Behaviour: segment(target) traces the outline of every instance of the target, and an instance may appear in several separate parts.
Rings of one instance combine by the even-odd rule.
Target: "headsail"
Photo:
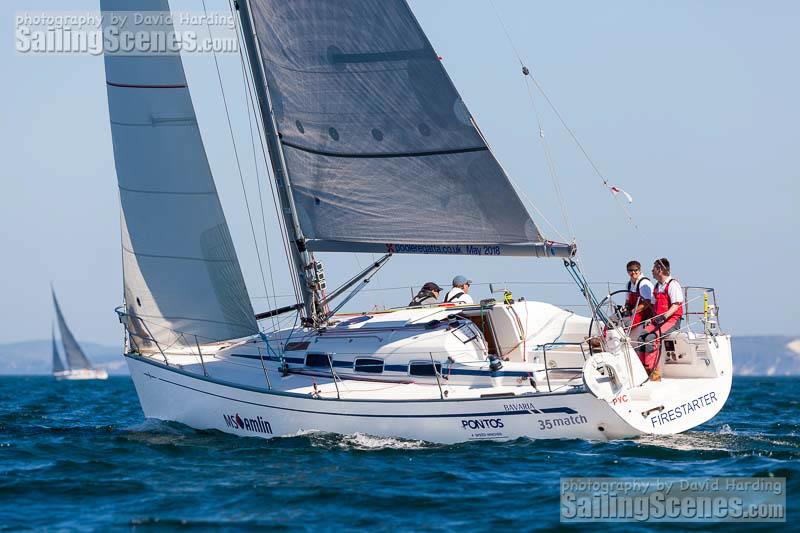
[[[59,372],[63,372],[65,369],[58,351],[55,335],[55,330],[53,327],[52,332],[52,371],[54,374]]]
[[[52,295],[63,348],[65,353],[66,360],[68,367],[72,370],[87,369],[91,369],[92,365],[77,342],[67,325],[64,318],[54,291],[53,290]]]
[[[309,249],[329,251],[388,251],[396,253],[460,253],[478,255],[571,255],[571,247],[547,244],[488,146],[405,0],[249,0],[269,91],[299,219]]]
[[[122,242],[125,298],[129,331],[136,332],[132,341],[140,351],[157,351],[151,337],[163,347],[178,344],[190,345],[255,335],[258,330],[238,260],[213,179],[186,79],[180,55],[122,55],[106,54],[105,62],[112,135],[122,214]],[[168,0],[143,0],[136,3],[135,10],[169,12]],[[131,3],[123,0],[100,0],[103,14],[131,9]],[[142,28],[134,25],[134,17],[128,17],[129,31],[139,32]],[[104,16],[104,23],[110,24],[111,17]]]

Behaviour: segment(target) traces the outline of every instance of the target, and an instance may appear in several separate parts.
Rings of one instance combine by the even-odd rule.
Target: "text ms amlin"
[[[224,419],[227,426],[234,429],[243,429],[249,431],[266,434],[272,434],[273,432],[270,423],[259,416],[256,418],[242,418],[238,413],[234,415],[229,415],[223,414]]]

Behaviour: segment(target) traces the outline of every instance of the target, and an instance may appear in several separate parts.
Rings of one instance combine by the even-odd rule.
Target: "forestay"
[[[311,250],[492,255],[570,255],[571,249],[541,244],[544,239],[486,143],[405,0],[249,0],[255,30],[300,224]]]
[[[55,294],[53,291],[52,295],[62,343],[68,367],[72,370],[85,369],[91,369],[92,365],[85,355],[69,329],[66,323]],[[54,360],[54,369],[55,367],[55,358]]]
[[[149,339],[155,339],[162,348],[177,344],[194,345],[256,334],[258,330],[237,257],[210,169],[180,56],[142,56],[107,54],[105,60],[111,126],[122,213],[122,239],[125,300],[132,340],[138,350],[152,352],[158,348]],[[136,3],[136,10],[170,12],[167,0],[148,0]],[[101,0],[104,15],[112,11],[130,9],[130,3],[119,0]],[[141,25],[133,26],[135,17],[129,17],[130,31],[142,31]],[[104,22],[110,24],[110,17],[104,16]]]

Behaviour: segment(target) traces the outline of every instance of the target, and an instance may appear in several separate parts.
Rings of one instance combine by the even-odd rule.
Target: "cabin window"
[[[409,374],[413,376],[428,376],[432,377],[441,374],[441,363],[421,362],[412,362],[409,366]]]
[[[478,329],[471,321],[466,321],[456,329],[455,328],[452,332],[461,342],[465,344],[473,340],[478,337],[479,333]]]
[[[288,342],[285,347],[285,351],[301,351],[305,350],[309,347],[310,343],[308,342]]]
[[[318,368],[319,367],[330,368],[331,362],[329,359],[329,354],[325,353],[309,353],[306,355],[305,366]]]
[[[356,372],[369,373],[379,374],[383,372],[384,368],[384,361],[380,359],[366,358],[358,358],[355,360],[354,367]]]

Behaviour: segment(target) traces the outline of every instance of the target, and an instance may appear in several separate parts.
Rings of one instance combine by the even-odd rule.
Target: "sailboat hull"
[[[209,430],[213,429],[242,436],[266,438],[295,435],[311,431],[351,434],[359,433],[421,440],[440,443],[453,443],[477,440],[509,440],[523,437],[535,439],[577,438],[595,440],[605,440],[635,437],[642,434],[618,416],[608,403],[583,391],[510,398],[487,398],[464,400],[408,400],[390,401],[321,399],[242,386],[210,379],[166,366],[151,359],[130,355],[126,357],[146,418],[179,422],[198,429]]]
[[[620,329],[606,332],[606,351],[588,355],[570,339],[581,340],[589,320],[537,302],[519,302],[481,310],[494,327],[491,338],[509,359],[493,370],[482,357],[483,339],[467,320],[475,310],[461,309],[462,319],[431,320],[435,313],[452,313],[450,309],[408,309],[367,316],[343,316],[337,325],[324,331],[281,331],[267,338],[254,337],[203,347],[203,357],[189,348],[149,355],[130,353],[125,355],[146,417],[178,422],[200,429],[214,429],[237,435],[268,438],[314,431],[408,438],[441,443],[488,440],[581,438],[591,440],[625,439],[647,434],[666,435],[687,431],[710,420],[722,409],[730,393],[732,370],[730,336],[681,331],[669,335],[660,381],[651,381]],[[544,342],[528,334],[540,330],[546,340],[552,336],[540,323],[551,324],[566,344],[544,352],[533,347]],[[528,347],[510,345],[518,335],[511,325],[524,324]],[[435,352],[441,370],[425,374],[419,370],[431,369]],[[273,355],[283,346],[284,358]],[[289,342],[293,337],[304,342]]]

